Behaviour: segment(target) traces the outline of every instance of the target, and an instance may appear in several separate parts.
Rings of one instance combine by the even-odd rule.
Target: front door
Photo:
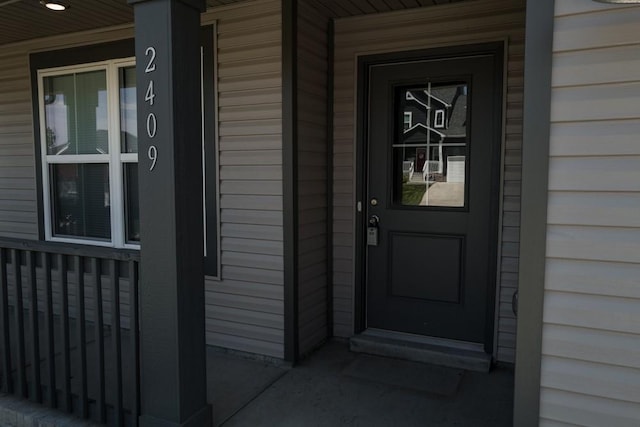
[[[501,123],[501,69],[497,52],[489,52],[452,58],[419,60],[369,65],[368,157],[365,220],[368,236],[366,244],[366,327],[484,344],[486,352],[490,350],[493,322],[497,228],[497,218]]]

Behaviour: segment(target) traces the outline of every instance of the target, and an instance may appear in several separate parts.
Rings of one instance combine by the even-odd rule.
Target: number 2
[[[155,71],[156,67],[155,63],[154,63],[156,55],[156,51],[154,47],[148,47],[145,52],[145,56],[147,56],[151,55],[151,56],[147,65],[145,69],[145,73],[149,73]]]

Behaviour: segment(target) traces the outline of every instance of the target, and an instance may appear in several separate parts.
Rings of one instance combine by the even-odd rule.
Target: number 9
[[[148,150],[148,157],[150,161],[151,159],[151,165],[149,169],[151,172],[155,168],[157,161],[157,147],[153,145],[151,145]]]

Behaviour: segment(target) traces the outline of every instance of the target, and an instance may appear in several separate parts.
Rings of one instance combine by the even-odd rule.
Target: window
[[[409,130],[412,126],[413,125],[412,118],[412,112],[408,112],[406,110],[403,114],[403,127],[404,131],[405,131]]]
[[[30,60],[33,95],[34,130],[37,157],[38,209],[41,239],[73,243],[135,249],[140,247],[140,231],[138,201],[138,159],[134,41],[130,39],[97,45],[31,54]],[[201,53],[202,89],[204,206],[205,224],[202,237],[205,243],[205,275],[219,276],[218,177],[216,134],[214,35],[213,25],[202,27]]]
[[[39,70],[38,75],[41,157],[45,236],[47,240],[82,242],[90,241],[94,244],[119,247],[137,247],[139,240],[137,175],[137,136],[135,62],[133,58],[99,62],[78,66]]]

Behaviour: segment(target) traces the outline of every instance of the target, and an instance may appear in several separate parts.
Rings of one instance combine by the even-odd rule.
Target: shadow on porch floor
[[[296,367],[289,370],[250,360],[239,360],[234,356],[224,355],[225,360],[209,359],[210,397],[214,397],[213,409],[216,426],[352,426],[510,426],[512,422],[513,384],[513,370],[500,367],[487,374],[444,368],[349,352],[347,344],[334,341],[328,343]],[[215,401],[216,389],[222,390],[228,386],[238,398],[225,397],[222,401]],[[223,380],[211,383],[222,371],[228,378],[227,383]],[[240,395],[248,397],[253,394],[254,398],[241,403]],[[263,389],[262,393],[248,393],[250,385],[256,391]]]
[[[512,369],[498,368],[487,374],[440,367],[350,352],[346,343],[333,341],[326,344],[293,369],[268,361],[255,359],[209,347],[207,353],[208,400],[212,403],[214,426],[236,427],[279,426],[404,426],[510,426],[512,416],[513,376]],[[18,400],[10,396],[0,395],[0,424],[15,427],[42,425],[51,426],[91,426],[96,425],[24,400]],[[108,381],[106,392],[108,408],[113,391]],[[108,409],[108,425],[114,425]],[[131,420],[125,417],[125,425],[131,425]],[[112,371],[107,365],[107,378]],[[93,388],[90,383],[90,397]]]

